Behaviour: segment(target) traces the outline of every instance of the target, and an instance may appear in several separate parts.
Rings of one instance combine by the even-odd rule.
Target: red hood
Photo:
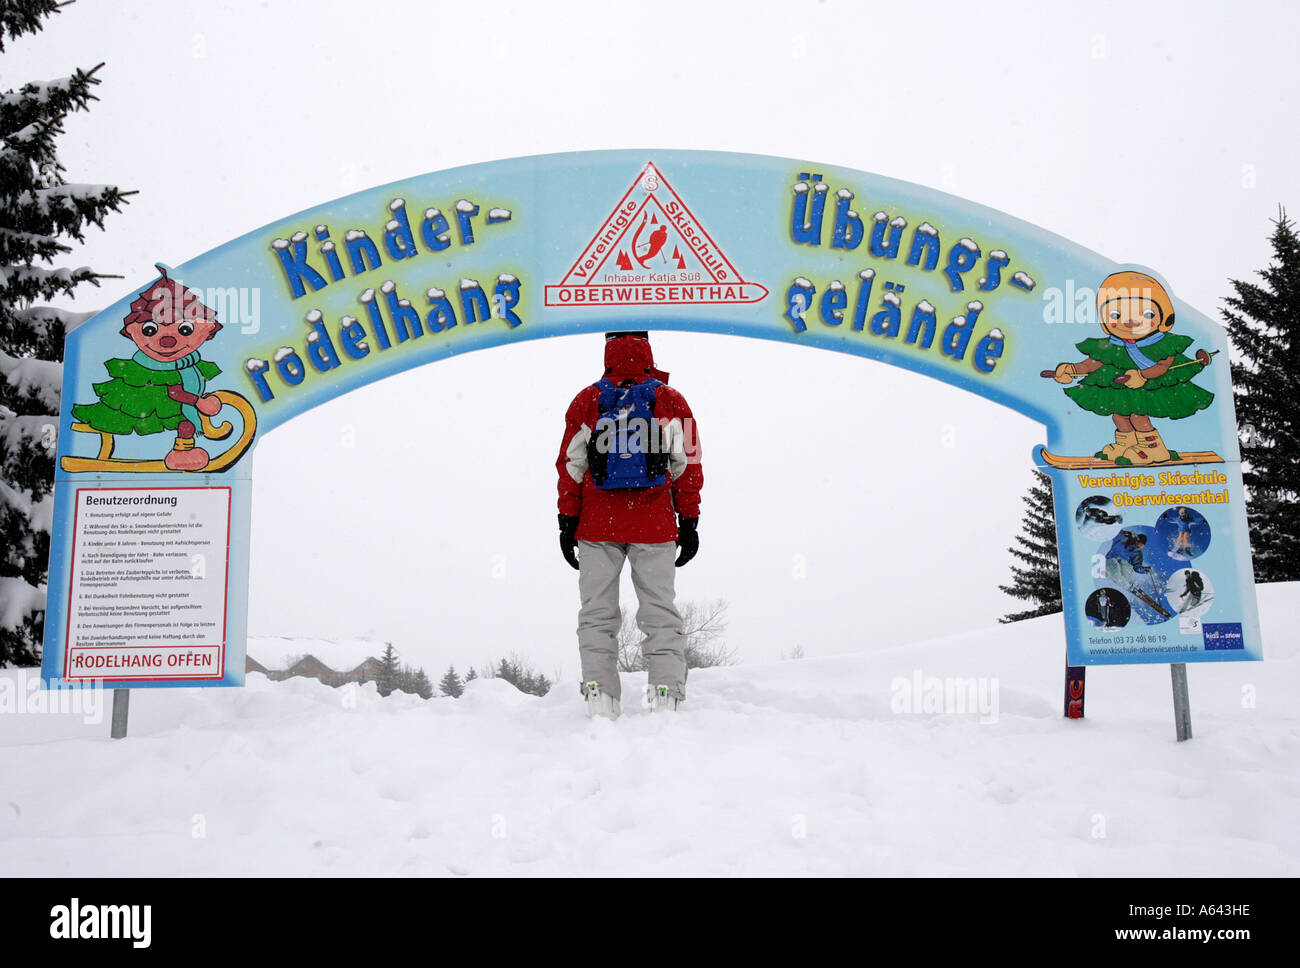
[[[642,382],[648,375],[667,384],[669,374],[655,367],[650,343],[648,339],[637,336],[621,336],[605,341],[605,376],[617,385],[627,380]]]

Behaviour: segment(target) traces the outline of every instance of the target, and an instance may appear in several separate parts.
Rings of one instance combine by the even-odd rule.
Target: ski
[[[1177,458],[1146,465],[1126,464],[1118,464],[1114,461],[1092,456],[1065,456],[1052,454],[1043,447],[1040,451],[1042,461],[1049,466],[1061,469],[1072,470],[1155,467],[1185,464],[1224,463],[1224,458],[1211,451],[1191,451],[1179,452]]]
[[[1159,614],[1162,618],[1167,619],[1172,617],[1172,614],[1156,600],[1146,593],[1134,586],[1130,586],[1129,591]]]

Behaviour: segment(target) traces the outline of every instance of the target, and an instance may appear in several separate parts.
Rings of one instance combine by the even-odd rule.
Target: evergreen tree
[[[410,693],[414,692],[414,670],[409,666],[401,665],[398,670],[394,691]]]
[[[468,673],[465,677],[463,681],[466,684],[479,678],[477,671],[471,667]]]
[[[1300,579],[1300,437],[1300,423],[1295,408],[1300,396],[1300,240],[1284,209],[1280,209],[1270,240],[1274,254],[1268,267],[1258,272],[1264,285],[1230,279],[1234,295],[1224,300],[1228,308],[1223,311],[1229,337],[1241,359],[1231,365],[1232,373],[1255,575],[1258,581],[1288,581]]]
[[[528,686],[524,691],[530,694],[541,697],[548,694],[553,685],[553,681],[540,673],[538,673],[531,677]]]
[[[391,642],[388,642],[380,658],[380,669],[375,680],[379,695],[385,697],[390,695],[400,687],[402,674],[399,658]]]
[[[519,689],[520,684],[517,666],[506,658],[500,660],[495,669],[495,677],[502,679]]]
[[[1008,623],[1055,613],[1062,611],[1059,563],[1053,508],[1051,478],[1035,467],[1035,481],[1023,498],[1026,510],[1022,523],[1022,532],[1016,538],[1017,546],[1007,549],[1014,557],[1025,563],[1026,568],[1012,565],[1012,584],[999,586],[1000,590],[1015,598],[1036,603],[1033,608],[1009,614],[998,621]]]
[[[432,686],[423,668],[414,668],[410,666],[402,666],[398,675],[396,690],[410,694],[418,695],[422,698],[427,699],[432,697]]]
[[[545,696],[554,683],[544,675],[534,669],[530,664],[516,654],[487,665],[483,674],[488,678],[499,678],[509,683],[522,692],[538,696]],[[466,683],[472,679],[472,675],[466,677]]]
[[[37,301],[71,296],[78,286],[108,278],[88,268],[56,268],[51,263],[72,251],[69,241],[82,242],[87,225],[101,227],[107,214],[119,211],[129,193],[112,186],[66,183],[55,145],[68,114],[90,108],[98,67],[50,82],[31,82],[0,96],[0,666],[38,663],[43,632],[54,464],[61,383],[61,359],[65,330],[91,316],[33,304]],[[0,4],[0,54],[6,41],[38,32],[64,4],[58,0],[9,0]]]
[[[458,698],[464,693],[464,686],[462,681],[456,672],[452,664],[440,681],[439,688],[442,695],[447,697]]]

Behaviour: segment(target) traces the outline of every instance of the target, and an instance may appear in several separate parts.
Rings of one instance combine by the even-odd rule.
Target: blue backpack
[[[656,388],[664,384],[652,378],[628,387],[618,387],[606,378],[595,384],[600,390],[598,401],[599,416],[588,447],[589,466],[597,489],[609,490],[657,487],[666,481],[668,458],[654,411]]]

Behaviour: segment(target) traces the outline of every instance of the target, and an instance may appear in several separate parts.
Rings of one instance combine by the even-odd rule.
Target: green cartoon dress
[[[217,364],[199,359],[197,353],[171,363],[162,363],[138,353],[131,359],[108,359],[104,365],[112,379],[92,385],[98,401],[92,404],[77,404],[72,409],[73,418],[101,432],[117,435],[133,433],[147,435],[176,430],[183,420],[190,420],[198,430],[201,424],[197,410],[172,398],[168,393],[168,386],[180,385],[197,395],[202,395],[208,381],[221,372]]]
[[[1083,409],[1101,415],[1141,415],[1160,418],[1185,418],[1209,406],[1215,397],[1212,393],[1190,382],[1192,377],[1204,368],[1203,364],[1183,355],[1193,341],[1191,337],[1167,333],[1158,341],[1143,347],[1142,352],[1154,362],[1173,356],[1172,368],[1161,376],[1150,379],[1138,389],[1115,383],[1116,378],[1128,370],[1141,368],[1132,358],[1125,346],[1104,338],[1089,338],[1075,345],[1088,358],[1103,364],[1074,386],[1063,391]]]

